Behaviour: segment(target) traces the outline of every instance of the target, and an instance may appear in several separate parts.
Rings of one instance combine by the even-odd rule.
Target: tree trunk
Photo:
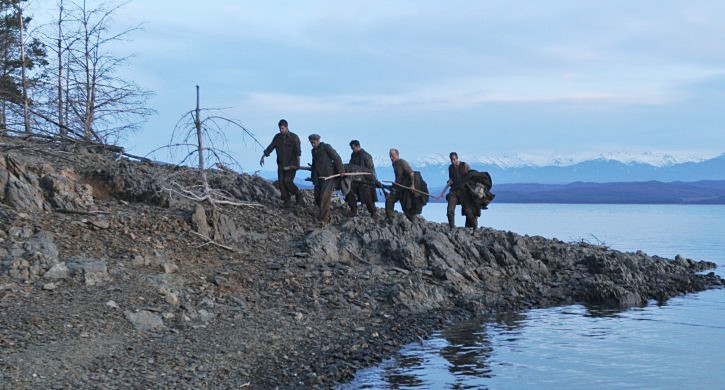
[[[63,7],[63,1],[59,1],[58,32],[57,46],[58,62],[58,69],[57,86],[58,100],[57,104],[58,114],[59,134],[62,136],[68,135],[64,125],[63,106],[63,101],[62,74],[63,70],[62,51],[62,29]]]
[[[204,188],[204,192],[203,197],[209,196],[210,190],[209,185],[207,179],[205,168],[205,162],[203,140],[202,126],[200,116],[200,100],[199,87],[197,84],[196,89],[196,107],[195,114],[196,112],[195,124],[197,132],[198,149],[199,161],[199,168]]]
[[[88,30],[89,17],[86,8],[86,1],[84,0],[83,5],[84,43],[84,50],[85,58],[84,67],[86,80],[85,85],[86,92],[85,99],[84,135],[84,139],[90,140],[92,135],[91,129],[92,127],[92,110],[91,101],[92,89],[90,57],[90,49],[89,45],[91,37],[89,36],[90,32]]]
[[[26,65],[24,37],[24,20],[22,10],[20,7],[17,8],[19,16],[20,37],[19,41],[21,54],[21,70],[22,88],[23,110],[23,116],[25,132],[30,133],[31,131],[29,119],[29,112],[27,90],[26,69]]]

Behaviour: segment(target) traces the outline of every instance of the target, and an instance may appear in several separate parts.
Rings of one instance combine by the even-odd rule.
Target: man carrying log
[[[278,178],[277,182],[284,208],[290,207],[291,203],[291,195],[295,195],[297,204],[302,205],[304,201],[303,196],[298,187],[294,184],[294,180],[296,173],[296,169],[284,169],[288,167],[298,167],[300,163],[301,149],[300,140],[297,135],[289,131],[287,121],[283,119],[278,122],[279,133],[275,135],[271,143],[264,151],[263,155],[260,160],[260,166],[264,166],[264,159],[270,155],[272,150],[276,150],[276,157]]]
[[[358,140],[351,140],[350,145],[352,152],[348,165],[347,171],[351,172],[370,173],[370,175],[361,175],[351,181],[350,189],[346,197],[346,200],[350,209],[351,216],[357,215],[357,205],[358,201],[364,204],[374,220],[377,220],[377,210],[374,203],[377,201],[376,186],[377,181],[372,156],[363,149],[362,149]]]
[[[314,187],[315,202],[319,209],[319,220],[323,223],[330,223],[330,206],[332,194],[338,185],[341,175],[345,173],[344,166],[340,157],[336,151],[328,144],[321,142],[319,134],[312,134],[308,137],[312,147],[312,157],[311,176]]]
[[[399,200],[402,209],[407,218],[411,221],[415,221],[416,215],[422,213],[422,207],[427,203],[428,199],[427,186],[420,175],[413,171],[407,161],[399,158],[399,151],[393,147],[389,152],[395,176],[395,181],[392,186],[390,193],[386,195],[386,216],[390,218],[394,215],[394,204]]]
[[[467,209],[463,203],[465,199],[465,189],[463,183],[463,179],[470,169],[467,163],[460,161],[456,152],[451,152],[449,156],[451,163],[448,168],[449,178],[447,185],[450,189],[446,196],[447,204],[447,217],[449,226],[452,230],[455,226],[455,209],[457,205],[461,205],[463,214],[466,215],[466,226],[469,227],[469,222],[473,221],[474,217],[471,210]]]
[[[457,205],[461,205],[461,212],[466,218],[465,227],[475,229],[477,228],[477,221],[481,214],[481,209],[486,207],[495,197],[490,191],[492,184],[490,176],[487,172],[480,172],[473,170],[464,162],[460,161],[456,152],[451,152],[449,156],[451,163],[449,167],[449,179],[446,186],[440,196],[442,196],[446,189],[451,188],[446,197],[447,203],[447,215],[449,226],[452,230],[455,226],[455,209]]]

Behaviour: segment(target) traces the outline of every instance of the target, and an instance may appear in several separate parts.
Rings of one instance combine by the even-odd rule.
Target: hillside
[[[332,224],[320,227],[308,192],[306,208],[281,209],[276,188],[264,178],[225,171],[209,171],[210,185],[227,193],[244,206],[198,204],[178,195],[171,183],[187,188],[200,184],[195,170],[129,160],[116,148],[54,140],[0,137],[0,340],[0,383],[11,388],[325,388],[350,379],[357,369],[373,365],[394,353],[400,346],[425,335],[449,321],[535,307],[574,304],[623,308],[724,285],[715,273],[699,273],[716,265],[679,257],[673,260],[579,243],[574,244],[488,229],[450,231],[446,226],[423,221],[412,223],[400,215],[375,225],[369,217],[344,218],[342,203],[335,204]]]

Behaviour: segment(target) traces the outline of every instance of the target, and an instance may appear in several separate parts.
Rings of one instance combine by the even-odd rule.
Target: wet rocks
[[[459,305],[468,308],[470,302],[497,302],[495,306],[507,305],[513,308],[526,302],[537,302],[548,305],[560,303],[573,298],[585,303],[623,307],[641,305],[649,299],[658,299],[705,288],[705,278],[691,271],[705,265],[682,258],[669,261],[640,254],[629,254],[589,245],[574,245],[538,237],[525,237],[509,232],[505,233],[491,230],[479,230],[473,233],[460,229],[451,231],[441,225],[421,222],[411,224],[398,216],[383,226],[357,219],[338,226],[329,226],[309,232],[305,239],[305,248],[311,257],[329,261],[365,261],[379,264],[388,269],[403,269],[414,275],[431,276],[426,278],[414,276],[410,284],[398,284],[390,293],[393,302],[412,311],[417,312]],[[492,294],[501,296],[493,300]]]

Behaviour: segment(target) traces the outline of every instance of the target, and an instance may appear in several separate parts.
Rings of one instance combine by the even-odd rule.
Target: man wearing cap
[[[301,150],[300,140],[297,135],[289,131],[287,121],[283,119],[278,122],[279,133],[275,135],[271,143],[264,151],[263,155],[260,160],[260,166],[264,166],[264,159],[270,155],[272,150],[276,150],[276,155],[278,179],[278,187],[280,191],[283,202],[283,207],[289,207],[291,203],[291,195],[295,195],[298,206],[303,204],[303,197],[298,187],[294,184],[294,180],[296,173],[296,167],[299,167],[300,162]]]
[[[358,170],[362,173],[370,172],[371,176],[362,176],[351,181],[351,187],[346,199],[352,216],[357,215],[357,205],[358,201],[362,202],[366,207],[373,219],[377,219],[377,210],[375,206],[375,201],[377,200],[376,187],[377,182],[375,172],[372,156],[363,149],[362,149],[358,140],[351,140],[350,145],[352,152],[348,166],[349,168]]]
[[[336,174],[341,174],[345,172],[344,166],[340,157],[336,151],[328,144],[321,142],[319,134],[312,134],[308,137],[312,147],[312,179],[314,186],[315,203],[319,208],[319,220],[323,223],[330,223],[330,206],[332,194],[336,187],[340,177],[325,179]]]

